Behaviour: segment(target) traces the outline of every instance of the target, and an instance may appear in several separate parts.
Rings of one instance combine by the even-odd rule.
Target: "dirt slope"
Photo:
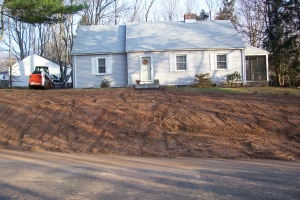
[[[300,97],[292,95],[242,94],[208,93],[195,91],[169,89],[149,90],[119,89],[91,89],[87,90],[53,90],[49,91],[37,90],[0,90],[0,148],[37,151],[51,151],[102,154],[115,154],[139,156],[190,157],[247,158],[281,159],[288,160],[300,160]]]

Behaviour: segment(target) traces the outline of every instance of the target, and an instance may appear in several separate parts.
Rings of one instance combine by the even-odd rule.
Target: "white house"
[[[185,14],[185,21],[179,22],[157,22],[129,23],[125,25],[105,26],[81,26],[78,31],[74,45],[71,53],[73,56],[73,88],[80,88],[99,87],[103,79],[108,79],[111,83],[111,87],[122,87],[135,84],[135,80],[141,80],[141,83],[153,83],[155,79],[159,79],[160,85],[190,85],[194,83],[194,75],[200,73],[209,73],[214,83],[224,82],[226,76],[237,71],[242,75],[242,81],[245,85],[248,81],[256,81],[256,78],[267,81],[267,60],[263,67],[265,72],[264,75],[249,75],[253,72],[246,69],[246,52],[249,52],[249,57],[252,51],[247,51],[246,46],[230,21],[225,20],[205,21],[196,21],[194,14]]]
[[[42,57],[35,54],[32,54],[17,63],[15,63],[12,67],[12,74],[14,78],[13,81],[12,86],[26,87],[29,83],[29,76],[34,70],[36,65],[37,66],[48,66],[49,68],[49,72],[51,75],[55,75],[60,78],[60,66],[57,64],[47,59]]]

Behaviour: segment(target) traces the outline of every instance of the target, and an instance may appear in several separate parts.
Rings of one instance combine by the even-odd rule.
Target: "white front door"
[[[145,82],[149,81],[148,82],[152,81],[152,72],[151,57],[141,57],[141,81],[147,81]]]

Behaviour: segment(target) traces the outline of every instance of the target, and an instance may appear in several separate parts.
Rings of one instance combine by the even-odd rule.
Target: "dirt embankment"
[[[123,89],[63,90],[44,91],[40,90],[0,90],[0,148],[14,149],[19,150],[68,152],[102,154],[114,154],[140,156],[189,157],[245,158],[300,160],[300,97],[292,95],[242,94],[210,93],[195,91],[167,89],[151,90],[138,90]]]

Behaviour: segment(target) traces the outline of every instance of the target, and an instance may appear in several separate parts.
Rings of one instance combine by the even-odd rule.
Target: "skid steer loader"
[[[29,77],[29,89],[40,89],[49,90],[54,88],[54,85],[51,78],[49,74],[49,70],[48,67],[44,66],[36,66],[34,71]]]

